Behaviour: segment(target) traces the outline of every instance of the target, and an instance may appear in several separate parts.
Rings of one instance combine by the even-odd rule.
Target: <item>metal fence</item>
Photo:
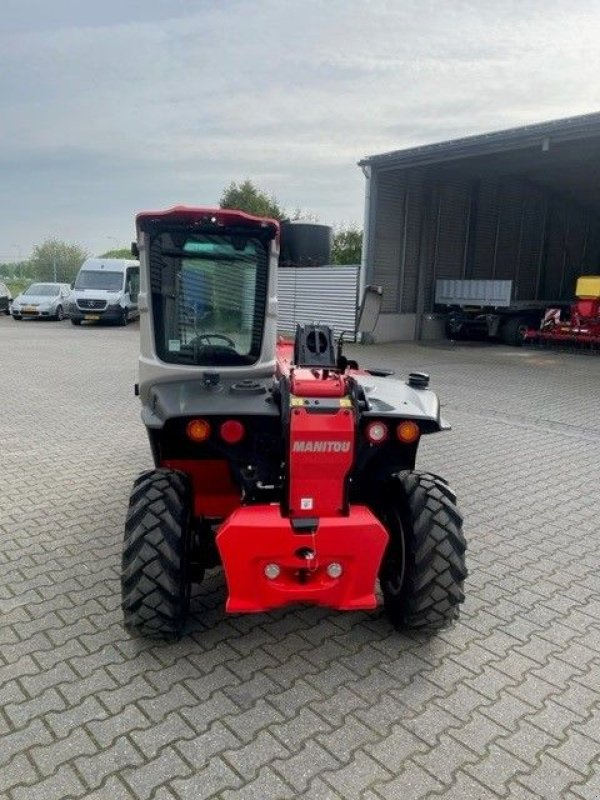
[[[355,336],[356,314],[359,285],[359,265],[334,265],[332,266],[293,268],[280,268],[278,274],[278,329],[280,333],[293,333],[297,323],[304,324],[316,322],[330,325],[338,335],[344,330],[351,339]]]

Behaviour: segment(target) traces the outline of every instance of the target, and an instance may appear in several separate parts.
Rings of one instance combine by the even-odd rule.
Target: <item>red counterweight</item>
[[[349,393],[349,385],[346,376],[328,370],[295,368],[291,370],[290,379],[289,455],[288,512],[291,517],[317,517],[346,515],[348,511],[346,482],[354,460],[356,429],[355,412]]]
[[[339,407],[339,399],[337,409],[317,410],[322,407],[314,403],[310,406],[292,407],[290,415],[289,451],[289,493],[288,497],[289,513],[291,517],[311,517],[338,516],[347,513],[346,480],[353,463],[355,446],[355,423],[353,409],[346,407]]]

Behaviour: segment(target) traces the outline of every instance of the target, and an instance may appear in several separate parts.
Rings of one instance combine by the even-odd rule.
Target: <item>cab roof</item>
[[[275,235],[279,235],[279,222],[273,219],[255,216],[242,211],[228,209],[205,207],[176,206],[162,211],[146,211],[136,214],[136,225],[139,230],[146,223],[171,221],[176,224],[187,223],[200,223],[205,222],[225,226],[229,225],[270,228]]]

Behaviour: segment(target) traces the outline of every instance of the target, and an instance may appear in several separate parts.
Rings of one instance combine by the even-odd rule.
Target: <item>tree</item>
[[[127,259],[131,259],[132,257],[130,248],[121,248],[119,249],[113,249],[99,255],[98,258],[106,258]]]
[[[54,238],[46,239],[42,244],[34,246],[27,270],[32,278],[43,281],[55,282],[54,281],[72,283],[82,263],[88,256],[87,251],[79,245],[67,243]]]
[[[334,264],[361,264],[363,232],[355,227],[342,227],[334,231],[332,250],[332,260]]]
[[[266,193],[255,186],[249,178],[239,184],[233,182],[224,190],[220,200],[220,208],[235,209],[259,216],[273,218],[279,220],[286,218],[285,210],[280,207],[275,197]]]

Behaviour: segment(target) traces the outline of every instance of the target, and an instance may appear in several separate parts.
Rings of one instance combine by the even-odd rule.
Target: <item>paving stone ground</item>
[[[461,622],[435,636],[395,633],[380,612],[345,614],[313,609],[290,609],[267,615],[225,617],[223,579],[215,572],[195,594],[189,634],[174,644],[132,639],[121,626],[118,580],[122,527],[131,481],[151,460],[132,387],[136,376],[137,328],[74,328],[69,324],[0,322],[0,797],[15,800],[90,798],[281,800],[285,798],[395,800],[415,798],[589,800],[600,798],[600,467],[600,358],[481,345],[386,345],[355,349],[362,362],[406,372],[417,367],[429,371],[454,430],[423,440],[418,466],[447,476],[457,491],[466,522],[470,574]]]

